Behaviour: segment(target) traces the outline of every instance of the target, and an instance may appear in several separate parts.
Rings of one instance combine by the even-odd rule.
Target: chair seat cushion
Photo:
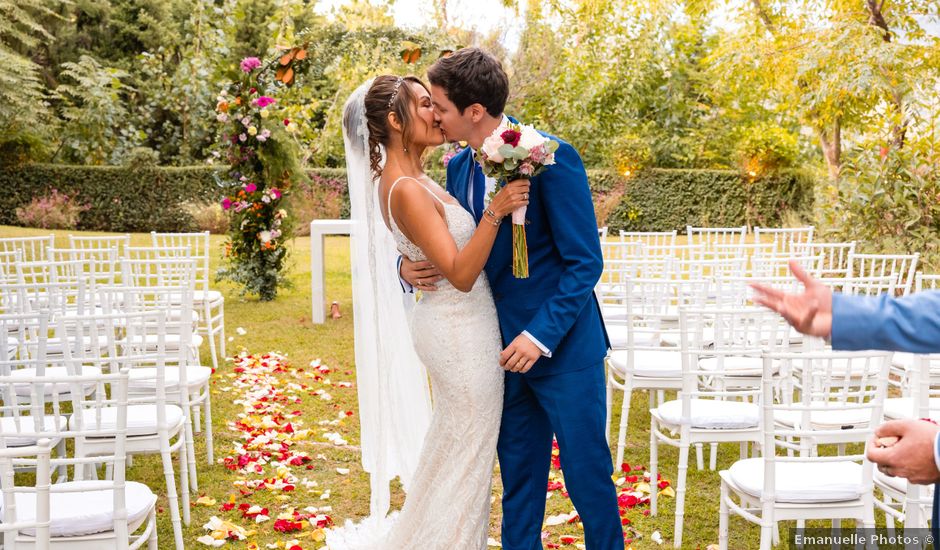
[[[708,399],[691,399],[691,427],[703,429],[740,429],[757,427],[760,413],[759,408],[756,404],[738,401],[723,401]],[[682,400],[676,400],[666,401],[653,411],[663,422],[673,425],[680,425],[682,415]]]
[[[69,419],[65,416],[57,416],[47,415],[43,417],[41,431],[51,433],[35,437],[28,435],[13,435],[17,434],[34,434],[36,430],[33,417],[29,416],[22,416],[18,417],[8,416],[0,417],[0,431],[7,446],[13,447],[33,445],[42,437],[51,437],[56,430],[65,430]]]
[[[890,476],[883,474],[878,468],[874,468],[873,475],[873,480],[877,486],[886,487],[904,495],[907,492],[908,482],[905,478]],[[934,484],[922,485],[921,498],[932,499],[934,490]]]
[[[130,372],[129,388],[132,390],[149,389],[156,389],[156,368],[132,368]],[[192,365],[186,367],[187,387],[192,388],[204,385],[208,380],[211,374],[211,368],[203,366]],[[179,367],[165,367],[164,374],[166,389],[178,388],[180,379],[180,371]]]
[[[634,350],[634,375],[640,377],[671,378],[681,378],[681,366],[682,356],[678,349],[665,348],[661,351],[657,350]],[[621,350],[610,353],[610,366],[623,376],[626,372],[628,367],[628,350]]]
[[[862,465],[852,461],[835,461],[833,462],[776,462],[775,467],[775,483],[776,501],[786,503],[813,503],[850,501],[859,498],[863,494],[862,479]],[[727,472],[735,485],[747,494],[758,498],[762,495],[764,480],[764,461],[761,457],[736,461]]]
[[[156,405],[128,405],[127,410],[127,436],[136,436],[153,435],[157,433],[157,410]],[[100,423],[96,419],[97,410],[93,409],[86,409],[81,412],[85,431],[99,429],[103,431],[115,430],[116,424],[117,407],[109,407],[100,410],[101,414]],[[167,424],[171,429],[182,421],[183,413],[179,406],[167,404],[165,407]],[[70,429],[77,429],[74,420],[70,420]]]
[[[884,416],[888,419],[906,419],[920,417],[915,414],[914,405],[914,401],[912,397],[893,397],[884,399]],[[929,417],[935,421],[940,422],[940,398],[929,398]]]
[[[207,301],[212,304],[224,301],[223,295],[219,291],[211,290],[208,291],[196,290],[193,296],[194,302],[201,303]]]
[[[827,410],[814,410],[810,412],[810,419],[813,429],[822,430],[833,430],[865,427],[871,420],[872,409],[860,409],[854,408],[846,409],[840,408],[838,403],[832,403]],[[786,410],[774,410],[774,421],[781,425],[791,427],[802,423],[802,411]]]
[[[109,489],[95,489],[102,484],[98,481],[73,481],[53,485],[50,494],[50,536],[55,537],[78,536],[113,531],[113,491]],[[146,485],[128,480],[125,489],[126,505],[128,517],[129,531],[132,532],[145,521],[156,502],[157,497]],[[16,493],[15,497],[17,520],[26,522],[35,520],[36,504],[36,493]],[[30,536],[35,536],[35,529],[23,529],[23,533]],[[88,487],[84,490],[71,491]]]
[[[49,396],[53,394],[67,394],[71,392],[72,384],[63,382],[53,384],[48,383],[43,386],[44,395]],[[65,377],[69,375],[67,367],[46,367],[43,375],[51,377]],[[14,370],[10,374],[11,378],[22,377],[36,377],[36,369],[31,367]],[[26,397],[30,396],[34,384],[24,384],[14,384],[14,391],[17,396],[22,396]],[[81,366],[82,370],[81,375],[101,375],[101,368],[89,365]],[[95,381],[81,383],[85,395],[90,395],[95,389]]]

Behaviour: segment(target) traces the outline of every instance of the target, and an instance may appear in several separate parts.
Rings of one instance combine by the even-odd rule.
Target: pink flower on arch
[[[261,66],[261,62],[259,58],[255,57],[248,57],[243,59],[240,63],[240,67],[243,72],[249,73]]]
[[[232,204],[232,202],[230,198],[227,197],[222,200],[221,205],[224,210],[227,210],[231,208]]]
[[[272,196],[276,199],[280,199],[282,195],[281,191],[280,190],[276,188],[272,188],[270,191]]]
[[[275,99],[268,96],[261,96],[251,101],[253,105],[260,108],[264,108],[270,105],[275,103],[276,101]]]
[[[257,186],[253,183],[248,183],[244,188],[246,193],[252,193],[256,191],[257,190]]]

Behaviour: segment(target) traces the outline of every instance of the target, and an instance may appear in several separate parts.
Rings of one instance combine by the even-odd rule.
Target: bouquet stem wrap
[[[527,207],[523,206],[513,211],[511,215],[512,221],[513,251],[513,258],[512,262],[513,270],[513,274],[515,278],[528,278],[529,274],[528,255],[525,228],[525,218]]]

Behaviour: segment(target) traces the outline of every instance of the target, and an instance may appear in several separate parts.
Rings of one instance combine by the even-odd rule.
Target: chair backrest
[[[42,359],[46,357],[46,345],[48,341],[49,327],[49,316],[47,311],[37,311],[24,314],[0,314],[0,361],[8,361],[12,363],[18,358],[25,358]],[[0,374],[8,374],[1,371]]]
[[[624,231],[622,229],[619,233],[620,240],[626,242],[640,242],[648,247],[652,246],[659,247],[676,246],[677,230],[658,232]]]
[[[678,262],[687,262],[700,260],[705,258],[706,254],[706,249],[704,243],[695,243],[697,244],[667,245],[649,245],[644,247],[643,251],[646,256],[650,258],[654,258],[666,256],[674,257]]]
[[[796,249],[801,245],[813,242],[814,230],[814,226],[805,226],[807,227],[789,228],[776,228],[754,227],[755,241],[760,242],[768,242],[773,245],[775,253],[780,254],[799,254]]]
[[[746,275],[747,257],[723,258],[713,258],[679,261],[679,272],[684,276],[694,279],[715,279],[721,277],[742,277]]]
[[[123,259],[121,263],[122,280],[125,285],[135,287],[174,287],[195,288],[197,277],[197,261],[192,259],[171,257],[163,257],[161,258],[137,259]]]
[[[886,293],[894,296],[898,287],[897,277],[890,275],[883,276],[861,277],[832,277],[820,278],[821,283],[836,291],[849,295],[864,295],[875,296]]]
[[[872,464],[864,460],[862,454],[831,456],[820,448],[826,445],[842,445],[866,442],[883,418],[883,405],[887,387],[890,353],[820,351],[809,353],[765,353],[763,359],[761,427],[763,432],[762,456],[764,463],[764,495],[775,495],[776,465],[781,462],[816,463],[831,461],[854,461],[862,464],[862,498],[872,498]],[[778,449],[788,449],[791,456],[778,456]],[[784,424],[777,421],[785,416],[792,421]]]
[[[926,274],[918,272],[915,276],[915,291],[920,292],[924,290],[935,290],[940,289],[940,275],[936,274]]]
[[[818,242],[794,243],[794,252],[800,255],[815,256],[821,253],[824,257],[820,272],[820,277],[850,277],[850,269],[849,256],[855,253],[856,241],[850,242],[826,243]]]
[[[601,241],[605,240],[607,238],[608,234],[608,226],[598,227],[598,236]]]
[[[187,249],[189,257],[197,260],[197,289],[203,291],[209,291],[210,275],[209,271],[210,253],[210,232],[177,233],[167,233],[151,232],[153,247],[170,248],[182,247]]]
[[[914,277],[919,259],[919,254],[862,254],[854,253],[849,256],[850,277],[876,277],[889,275],[897,279],[897,292],[902,295],[907,295],[913,290]]]
[[[792,261],[796,261],[809,275],[819,278],[823,263],[824,257],[821,253],[815,256],[793,255],[757,255],[751,258],[752,265],[751,272],[754,277],[774,277],[791,275],[789,264]]]
[[[699,227],[687,226],[686,230],[689,244],[704,243],[708,252],[713,252],[716,245],[723,244],[744,244],[747,231],[747,225],[738,227]]]
[[[124,256],[127,248],[131,246],[131,238],[130,234],[98,236],[75,235],[69,234],[68,236],[70,248],[89,252],[102,251],[116,249],[118,257]]]
[[[51,262],[80,262],[86,275],[92,277],[96,284],[107,285],[115,284],[119,279],[120,274],[119,263],[120,256],[118,248],[104,248],[98,249],[90,248],[86,249],[74,248],[63,249],[47,248],[48,259]]]
[[[0,490],[2,494],[3,510],[0,531],[3,535],[3,549],[16,550],[18,535],[21,533],[30,537],[29,549],[46,550],[50,544],[50,502],[51,470],[50,466],[51,450],[51,440],[42,437],[35,445],[13,447],[0,449]],[[35,476],[33,483],[26,485],[16,485],[15,471],[24,461],[34,466]],[[34,506],[27,506],[31,502]]]
[[[44,260],[47,256],[46,249],[54,247],[55,241],[54,233],[46,236],[26,237],[16,237],[0,238],[0,252],[20,251],[22,255],[22,260],[27,262]]]
[[[22,252],[18,250],[13,250],[9,251],[0,251],[0,284],[4,283],[15,282],[16,278],[15,264],[22,261]]]
[[[605,262],[609,261],[632,260],[644,257],[644,246],[642,242],[612,241],[604,241],[601,244],[603,258]]]

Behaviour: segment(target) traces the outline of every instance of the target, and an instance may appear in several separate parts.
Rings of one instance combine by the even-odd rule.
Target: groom
[[[506,371],[504,407],[497,449],[503,485],[502,547],[506,550],[541,550],[541,527],[543,523],[553,435],[558,439],[567,489],[583,523],[588,550],[622,550],[624,543],[605,429],[605,373],[603,363],[609,344],[593,289],[601,275],[603,263],[590,190],[581,158],[569,144],[552,137],[561,144],[555,154],[556,164],[532,179],[526,224],[530,277],[519,280],[512,275],[512,233],[509,222],[501,226],[485,269],[493,294],[505,348],[499,360]],[[470,146],[450,160],[447,169],[447,189],[479,222],[496,182],[484,176],[474,154],[504,119],[503,111],[508,95],[508,79],[499,61],[481,49],[467,48],[439,60],[428,71],[436,120],[449,140],[467,141]],[[440,276],[431,265],[402,260],[401,277],[416,288],[429,292]]]

